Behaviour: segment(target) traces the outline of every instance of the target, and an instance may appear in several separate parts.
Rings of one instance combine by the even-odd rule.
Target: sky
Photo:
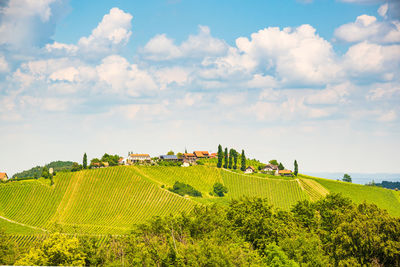
[[[125,156],[130,151],[157,156],[171,150],[178,152],[200,150],[216,152],[218,144],[240,151],[244,149],[247,156],[265,162],[276,158],[290,170],[297,159],[300,172],[375,172],[400,173],[400,3],[396,0],[267,0],[244,1],[240,0],[166,0],[150,1],[0,0],[0,172],[13,173],[56,160],[70,160],[80,162],[85,151],[90,159],[106,153]]]

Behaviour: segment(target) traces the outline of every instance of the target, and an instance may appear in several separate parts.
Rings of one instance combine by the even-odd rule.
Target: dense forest
[[[157,217],[144,224],[138,225],[130,234],[122,236],[109,236],[105,242],[98,242],[97,236],[67,235],[56,233],[48,234],[44,241],[27,248],[19,249],[10,241],[4,233],[0,235],[0,264],[35,265],[80,265],[101,266],[105,265],[176,266],[400,266],[400,219],[391,216],[385,211],[372,204],[355,204],[350,200],[334,193],[316,202],[300,201],[289,211],[278,210],[267,204],[264,198],[245,198],[232,201],[228,207],[215,206],[198,206],[189,213],[161,218]]]
[[[400,190],[400,182],[383,181],[380,183],[374,183],[373,185],[389,189],[398,190]]]
[[[27,170],[17,173],[16,173],[11,177],[14,178],[37,178],[41,177],[43,169],[43,166],[37,166]],[[69,171],[72,169],[73,163],[72,161],[54,161],[44,166],[48,169],[53,168],[55,172],[65,171]]]

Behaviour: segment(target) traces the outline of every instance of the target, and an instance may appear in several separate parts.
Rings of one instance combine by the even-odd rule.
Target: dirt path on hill
[[[9,219],[2,216],[0,216],[0,219],[2,219],[11,223],[17,224],[19,225],[33,229],[40,230],[42,231],[47,232],[47,230],[33,226],[28,225],[14,221]]]

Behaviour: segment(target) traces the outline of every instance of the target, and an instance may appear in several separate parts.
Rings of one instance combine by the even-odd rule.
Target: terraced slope
[[[329,194],[329,191],[316,181],[309,179],[299,178],[298,180],[300,184],[300,185],[310,197],[311,200],[314,201],[318,200]]]
[[[374,203],[379,207],[385,209],[392,215],[396,216],[400,216],[400,200],[398,196],[396,196],[399,192],[392,190],[376,187],[355,184],[344,182],[301,175],[300,177],[308,179],[317,182],[327,189],[333,193],[341,193],[345,196],[350,198],[356,203],[361,203],[365,201],[369,203]]]
[[[50,186],[38,181],[20,182],[9,183],[0,185],[0,212],[2,216],[21,223],[46,229],[56,229],[69,233],[76,232],[81,233],[100,234],[111,233],[116,234],[125,233],[136,223],[141,223],[155,216],[161,216],[192,209],[194,202],[162,189],[130,169],[125,167],[117,167],[93,170],[89,170],[73,173],[59,173],[56,177],[54,186]]]
[[[229,192],[227,196],[232,199],[244,196],[253,196],[266,198],[273,206],[283,209],[290,209],[292,205],[296,203],[297,201],[309,199],[308,195],[301,188],[296,180],[273,179],[267,178],[261,178],[253,176],[238,174],[223,170],[222,175],[223,181]]]

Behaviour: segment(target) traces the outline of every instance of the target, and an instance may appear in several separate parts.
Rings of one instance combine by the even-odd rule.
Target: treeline
[[[380,183],[372,183],[367,185],[372,185],[385,188],[389,189],[398,190],[400,189],[400,182],[383,181]]]
[[[73,161],[55,161],[43,166],[38,166],[31,168],[31,169],[20,172],[13,175],[12,178],[24,179],[29,178],[40,178],[42,174],[44,168],[48,169],[53,168],[54,171],[59,172],[67,171],[71,171],[73,165]]]
[[[192,212],[163,218],[155,218],[146,224],[139,225],[128,235],[116,237],[109,236],[107,241],[99,243],[95,237],[86,237],[78,235],[74,237],[53,233],[44,241],[18,256],[13,245],[5,238],[0,236],[0,264],[35,265],[140,266],[400,266],[400,219],[391,216],[385,211],[372,204],[354,204],[351,200],[335,194],[315,202],[303,201],[298,203],[289,211],[278,210],[268,205],[266,199],[248,198],[232,201],[228,207],[216,206],[198,206]]]

